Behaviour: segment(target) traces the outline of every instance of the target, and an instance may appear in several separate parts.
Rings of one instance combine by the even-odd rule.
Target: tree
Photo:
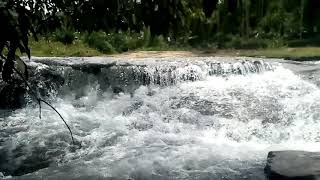
[[[22,53],[26,53],[30,59],[30,50],[28,45],[29,41],[29,36],[32,34],[35,39],[37,39],[37,35],[47,27],[43,25],[46,20],[52,19],[57,11],[52,1],[48,0],[32,1],[34,0],[0,0],[0,20],[1,24],[0,33],[0,54],[2,59],[0,63],[2,68],[0,72],[2,72],[2,79],[6,82],[11,83],[13,80],[12,76],[14,71],[14,66],[17,49]]]
[[[12,88],[12,84],[24,82],[38,102],[39,104],[39,116],[41,119],[41,102],[43,102],[54,110],[61,118],[69,130],[73,144],[74,142],[72,132],[69,126],[58,111],[49,103],[37,96],[37,94],[31,87],[27,81],[27,77],[23,73],[27,72],[26,66],[22,60],[16,56],[16,51],[20,51],[22,53],[26,53],[30,60],[31,55],[30,50],[28,45],[30,32],[36,39],[41,30],[46,28],[40,25],[49,18],[53,18],[57,10],[54,2],[50,0],[37,1],[29,0],[0,0],[0,20],[2,27],[0,30],[0,57],[1,55],[0,69],[3,81],[9,84],[7,87]],[[13,77],[14,72],[18,74],[19,79]],[[18,68],[22,64],[23,68]]]

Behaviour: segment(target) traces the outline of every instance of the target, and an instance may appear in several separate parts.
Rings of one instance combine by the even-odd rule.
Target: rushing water
[[[320,90],[317,84],[320,80],[316,75],[318,63],[309,63],[301,64],[273,62],[259,69],[247,65],[239,66],[243,73],[239,75],[231,70],[220,73],[205,70],[200,66],[192,64],[192,72],[188,67],[173,76],[180,81],[173,83],[168,76],[168,71],[161,70],[159,83],[149,78],[148,82],[124,92],[115,92],[110,88],[105,88],[100,76],[99,81],[93,77],[85,79],[81,74],[73,76],[73,84],[85,81],[81,86],[64,87],[56,96],[52,96],[52,103],[71,125],[77,144],[73,146],[67,130],[57,115],[49,107],[43,106],[42,119],[38,118],[38,107],[33,103],[24,108],[5,114],[0,120],[0,168],[3,172],[3,177],[8,178],[12,175],[22,175],[13,179],[172,179],[250,179],[254,180],[265,179],[263,170],[269,150],[294,149],[316,151],[320,148]],[[144,67],[155,75],[155,68]],[[191,78],[184,78],[182,74],[189,74]],[[65,76],[71,72],[64,70]],[[213,67],[208,63],[205,67]],[[78,88],[82,89],[79,96]],[[170,77],[175,73],[170,72]]]

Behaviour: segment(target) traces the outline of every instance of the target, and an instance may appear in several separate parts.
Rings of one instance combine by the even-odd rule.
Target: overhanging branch
[[[14,67],[13,68],[14,70],[22,79],[31,92],[32,96],[34,96],[34,98],[38,101],[39,107],[39,117],[41,120],[41,102],[45,103],[47,105],[57,113],[64,123],[68,129],[72,140],[73,145],[75,145],[75,143],[74,139],[73,134],[70,127],[62,116],[58,111],[58,110],[51,105],[51,104],[37,96],[37,93],[33,90],[28,82],[18,70]]]

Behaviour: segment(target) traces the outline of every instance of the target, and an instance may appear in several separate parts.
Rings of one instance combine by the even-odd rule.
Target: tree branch
[[[75,143],[71,129],[65,120],[59,112],[58,112],[56,108],[55,108],[49,103],[37,96],[37,93],[33,90],[28,82],[18,70],[14,67],[13,66],[14,71],[20,76],[26,85],[30,90],[32,95],[35,97],[38,102],[39,106],[39,117],[41,120],[41,102],[45,103],[47,105],[51,108],[57,113],[64,123],[68,129],[72,140],[73,145],[75,145]]]
[[[49,103],[41,99],[38,100],[46,104],[54,110],[60,117],[68,129],[70,133],[72,140],[73,144],[75,145],[74,139],[73,136],[71,129],[60,113]],[[41,114],[41,111],[40,112]]]

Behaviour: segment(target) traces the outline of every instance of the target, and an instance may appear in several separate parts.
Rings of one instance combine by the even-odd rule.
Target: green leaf
[[[9,14],[15,19],[19,18],[18,17],[18,13],[14,10],[12,9],[8,9]]]
[[[23,75],[25,79],[28,79],[28,75],[27,66],[23,60],[20,60],[22,59],[18,56],[16,56],[15,59],[15,66],[17,70],[18,70],[21,75]]]
[[[7,4],[7,2],[0,1],[0,8],[5,8]]]

